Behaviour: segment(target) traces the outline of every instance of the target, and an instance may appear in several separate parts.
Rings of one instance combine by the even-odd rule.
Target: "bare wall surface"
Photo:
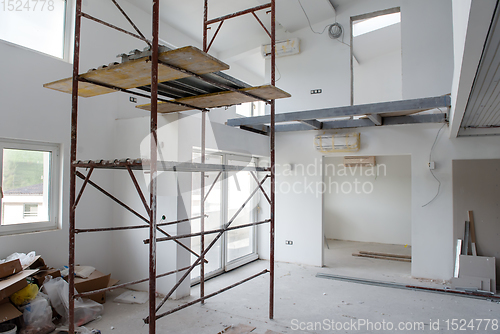
[[[451,0],[434,1],[430,0],[360,0],[358,1],[344,1],[338,6],[336,19],[344,28],[344,44],[337,40],[330,39],[327,34],[315,34],[307,27],[292,34],[284,31],[278,32],[278,39],[298,37],[301,43],[301,54],[277,59],[277,86],[290,93],[292,98],[277,101],[277,113],[350,105],[351,78],[350,73],[350,49],[348,45],[350,41],[350,17],[396,7],[401,7],[402,73],[402,99],[409,99],[450,94],[453,74],[453,41]],[[334,22],[333,18],[312,26],[317,31],[322,31],[325,26]],[[310,95],[310,89],[322,89],[322,94]],[[266,71],[269,81],[270,63],[266,61]]]
[[[500,278],[500,241],[500,159],[482,159],[480,160],[453,160],[453,209],[454,229],[455,243],[457,238],[464,239],[464,230],[465,222],[468,218],[467,211],[472,210],[474,215],[475,228],[476,234],[476,244],[478,255],[483,256],[496,257],[496,275]]]
[[[377,167],[343,167],[343,157],[324,157],[323,180],[327,188],[323,196],[323,220],[325,236],[330,239],[405,245],[411,245],[411,156],[376,156]]]
[[[436,164],[435,174],[441,182],[439,194],[434,201],[424,207],[437,193],[438,184],[427,168],[431,148],[441,125],[407,125],[358,129],[361,134],[361,151],[352,154],[366,156],[411,155],[411,192],[412,276],[439,279],[450,279],[453,273],[454,259],[453,255],[454,241],[452,186],[452,159],[479,159],[500,158],[500,138],[496,137],[485,138],[481,137],[454,139],[448,139],[448,127],[442,129],[432,154],[432,159]],[[277,138],[277,208],[276,253],[278,261],[304,263],[318,266],[322,264],[323,223],[322,214],[322,194],[316,192],[316,185],[322,182],[321,172],[313,172],[305,177],[283,175],[285,164],[293,163],[308,166],[322,165],[322,153],[315,150],[313,144],[314,136],[324,132],[310,131],[279,134]],[[286,183],[292,186],[297,181],[296,192],[287,189]],[[294,246],[285,246],[285,240],[294,240]],[[345,152],[331,156],[344,156]]]

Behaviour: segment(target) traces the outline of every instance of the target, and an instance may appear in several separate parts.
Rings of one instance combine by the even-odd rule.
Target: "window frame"
[[[0,43],[37,53],[42,55],[56,59],[61,60],[68,63],[73,63],[74,39],[74,25],[76,13],[76,0],[65,0],[64,26],[63,47],[63,52],[62,57],[51,55],[35,49],[12,42],[0,38]]]
[[[61,228],[60,220],[61,218],[61,191],[60,187],[61,179],[61,149],[60,144],[22,140],[16,140],[12,139],[0,138],[0,188],[2,187],[3,177],[3,149],[10,149],[28,150],[50,152],[51,154],[50,168],[49,201],[49,220],[47,221],[7,225],[1,225],[3,218],[3,198],[0,198],[0,236],[21,234],[45,231],[53,230],[57,230]]]

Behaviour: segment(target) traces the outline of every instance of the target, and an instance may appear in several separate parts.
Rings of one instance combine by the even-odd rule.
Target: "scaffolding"
[[[290,96],[275,87],[275,61],[276,31],[275,20],[276,6],[274,0],[267,4],[213,19],[208,20],[208,0],[204,0],[203,31],[203,52],[197,54],[211,61],[216,67],[201,73],[179,65],[174,58],[182,60],[182,52],[197,52],[191,49],[163,50],[159,45],[159,1],[152,0],[152,40],[147,39],[115,0],[111,0],[137,33],[130,32],[82,12],[82,0],[76,0],[76,6],[73,74],[71,78],[44,85],[50,88],[72,93],[70,165],[69,264],[69,333],[75,333],[75,298],[88,296],[94,294],[149,281],[149,316],[142,320],[149,325],[149,334],[156,334],[156,320],[205,300],[269,272],[269,318],[274,319],[274,266],[275,214],[275,99]],[[193,78],[218,89],[217,96],[223,96],[227,93],[241,97],[240,101],[263,101],[270,105],[270,167],[248,167],[206,164],[206,115],[210,108],[223,106],[188,102],[184,99],[164,99],[169,93],[161,90],[167,87],[169,92],[179,86],[168,86],[167,81],[186,77]],[[152,102],[144,108],[150,111],[150,159],[95,160],[77,161],[78,104],[80,96],[93,96],[116,91],[149,98]],[[149,277],[103,289],[82,293],[75,293],[75,238],[77,234],[98,232],[128,230],[149,228],[149,239],[143,241],[149,246]],[[246,14],[252,14],[271,39],[271,85],[261,90],[253,90],[236,80],[215,72],[225,69],[225,64],[218,64],[208,53],[224,22]],[[220,290],[209,294],[205,294],[205,256],[223,234],[229,231],[262,224],[270,224],[270,257],[269,268]],[[83,74],[79,73],[81,25],[82,17],[127,34],[148,44],[151,53],[144,59],[136,59],[121,65],[136,69],[148,69],[147,78],[133,72],[133,84],[116,84],[94,79],[96,75],[112,73],[115,67],[111,66],[105,69]],[[188,162],[182,163],[158,160],[157,141],[157,119],[160,105],[174,106],[179,111],[192,109],[201,111],[201,163]],[[157,174],[161,171],[201,173],[201,212],[199,216],[163,223],[157,223]],[[249,170],[257,185],[255,189],[230,220],[219,229],[205,231],[204,201],[223,172]],[[146,224],[142,225],[87,229],[76,228],[76,209],[87,186],[93,187],[134,215]],[[95,169],[119,169],[127,171],[147,214],[143,216],[90,179]],[[188,267],[182,268],[157,275],[156,264],[156,242],[173,241],[198,258]],[[197,266],[200,266],[200,298],[165,312],[159,313],[162,306]],[[237,226],[230,225],[259,189],[270,204],[270,219]],[[182,276],[157,306],[156,302],[156,279],[184,271]],[[174,236],[167,233],[162,227],[187,222],[196,219],[201,221],[201,232]],[[133,170],[148,170],[150,174],[149,204],[134,174]],[[200,253],[194,251],[178,240],[196,236],[201,238]],[[214,171],[219,173],[209,190],[205,194],[205,173]],[[255,13],[264,9],[271,18],[270,32]],[[207,33],[216,22],[218,26],[209,42]],[[270,177],[270,196],[264,191],[263,184]],[[204,237],[210,234],[217,235],[206,247]],[[76,179],[82,178],[83,182],[77,194]],[[256,172],[266,172],[265,177],[259,181]],[[151,93],[146,94],[131,90],[135,87]],[[228,99],[227,106],[236,104],[233,99]],[[87,169],[86,175],[77,169]],[[163,234],[161,238],[156,237],[158,233]],[[145,85],[146,78],[150,86]]]

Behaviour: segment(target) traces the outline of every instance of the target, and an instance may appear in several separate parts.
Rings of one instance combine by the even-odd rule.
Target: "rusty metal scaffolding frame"
[[[161,63],[182,72],[196,77],[212,85],[221,85],[207,78],[159,61],[159,1],[152,0],[152,40],[147,39],[115,0],[111,0],[138,34],[135,34],[82,12],[82,0],[76,0],[72,89],[70,168],[69,256],[69,333],[75,333],[75,298],[112,290],[149,281],[149,316],[142,320],[149,325],[149,334],[156,334],[156,320],[199,302],[203,304],[205,300],[264,274],[270,273],[269,294],[269,318],[274,319],[274,254],[275,218],[275,100],[269,101],[245,92],[237,92],[264,101],[271,106],[270,143],[271,168],[256,168],[249,171],[258,185],[229,221],[219,229],[206,231],[204,205],[209,193],[223,172],[239,170],[233,166],[206,165],[206,115],[208,109],[192,107],[202,112],[201,131],[201,164],[185,163],[179,165],[157,160],[157,101],[172,102],[158,98],[158,65]],[[91,161],[77,161],[78,101],[78,83],[87,81],[79,75],[81,28],[81,17],[88,19],[146,42],[152,50],[151,61],[151,87],[149,96],[144,96],[151,99],[150,132],[150,159],[146,162],[137,160]],[[103,289],[82,293],[75,293],[75,235],[84,233],[133,230],[149,228],[149,239],[143,241],[149,245],[149,277]],[[237,229],[260,225],[270,223],[270,261],[269,268],[218,291],[205,295],[205,255],[225,232]],[[199,216],[170,222],[157,223],[157,181],[155,177],[160,170],[195,172],[201,172],[201,212]],[[86,229],[76,229],[76,209],[88,184],[148,224],[145,225]],[[275,86],[275,50],[276,34],[275,15],[276,9],[275,0],[270,0],[270,3],[210,20],[208,18],[208,0],[204,0],[203,31],[203,52],[208,52],[221,28],[224,21],[247,14],[252,14],[271,39],[271,85]],[[142,215],[95,183],[90,179],[95,169],[126,169],[148,216]],[[172,240],[198,258],[191,266],[178,269],[158,275],[156,268],[156,244],[159,242]],[[200,298],[158,315],[158,312],[167,300],[197,266],[200,266]],[[270,205],[270,219],[234,227],[230,226],[245,206],[260,189]],[[160,304],[156,306],[156,279],[181,272],[185,273],[165,297]],[[201,232],[174,236],[164,231],[161,227],[190,221],[195,219],[201,219]],[[149,204],[132,170],[150,170]],[[200,235],[201,239],[200,255],[182,243],[178,239],[189,238]],[[271,8],[267,13],[271,15],[271,32],[266,28],[255,12]],[[205,193],[205,171],[214,171],[219,172],[209,190]],[[210,41],[208,41],[208,32],[211,24],[220,23]],[[263,185],[267,178],[271,178],[270,196],[265,192]],[[217,234],[214,239],[206,248],[204,239],[207,234]],[[264,171],[269,172],[260,182],[255,172]],[[135,92],[117,87],[110,87],[118,91],[135,94]],[[83,182],[77,195],[76,183],[78,177]],[[89,171],[85,175],[76,168],[85,168]],[[163,234],[164,238],[157,238],[157,232]],[[222,87],[229,90],[238,91],[230,87]],[[99,85],[104,84],[90,82]]]

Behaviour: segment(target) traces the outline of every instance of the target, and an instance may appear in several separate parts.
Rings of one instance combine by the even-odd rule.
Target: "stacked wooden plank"
[[[151,85],[151,61],[149,55],[140,58],[119,63],[115,63],[95,69],[80,75],[78,94],[82,97],[91,97],[115,92],[120,89],[132,89]],[[159,56],[158,75],[158,83],[167,82],[191,77],[190,72],[200,76],[229,69],[229,65],[192,46],[182,48],[161,52]],[[158,113],[166,113],[192,110],[191,106],[202,108],[211,108],[222,107],[257,101],[261,99],[271,100],[290,97],[291,95],[274,86],[265,85],[256,87],[241,88],[240,91],[250,93],[254,97],[233,91],[224,91],[168,100],[173,102],[184,103],[181,105],[161,101],[158,105]],[[67,93],[72,93],[72,77],[44,84],[44,87]],[[150,104],[138,105],[137,108],[151,111]]]
[[[411,256],[409,255],[405,255],[386,253],[375,252],[365,251],[360,251],[357,253],[353,253],[352,256],[371,258],[387,260],[406,262],[411,262]]]

